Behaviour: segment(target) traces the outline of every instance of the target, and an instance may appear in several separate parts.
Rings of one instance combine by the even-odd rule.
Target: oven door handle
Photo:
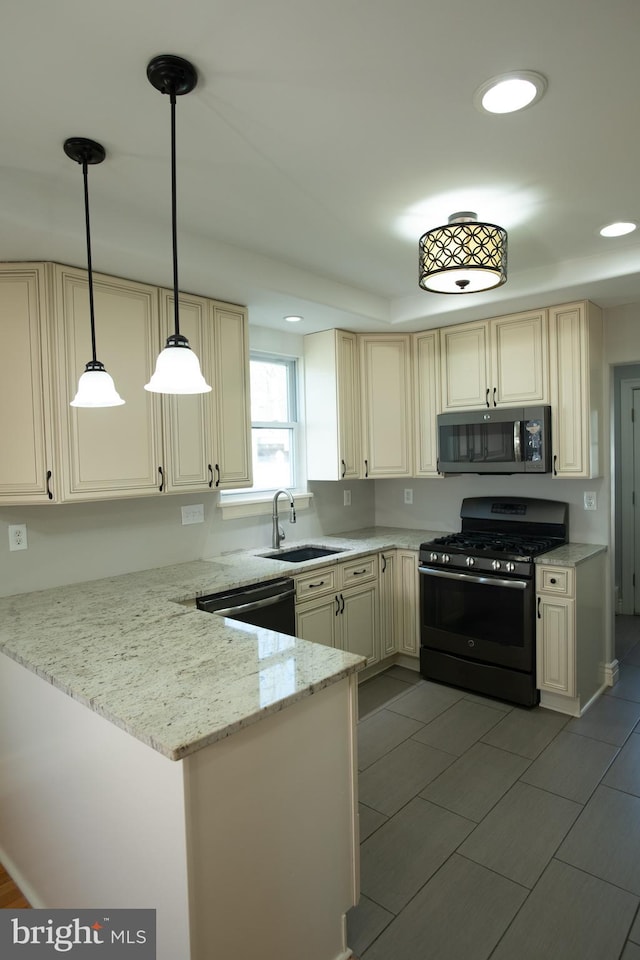
[[[530,585],[531,581],[512,579],[506,579],[492,576],[486,577],[459,572],[447,571],[422,566],[418,566],[418,570],[420,574],[448,579],[484,584],[515,589],[524,590]]]

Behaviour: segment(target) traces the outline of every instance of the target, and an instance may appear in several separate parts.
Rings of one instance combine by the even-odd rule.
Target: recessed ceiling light
[[[637,227],[637,223],[629,221],[622,221],[618,222],[614,222],[603,227],[599,231],[601,236],[606,237],[615,237],[624,235],[633,232]]]
[[[288,315],[283,318],[286,322],[294,323],[303,321],[303,317],[299,315]]]
[[[498,114],[515,112],[532,105],[542,98],[547,86],[547,81],[541,74],[531,71],[516,71],[494,77],[482,84],[476,91],[474,95],[474,104],[479,110]]]

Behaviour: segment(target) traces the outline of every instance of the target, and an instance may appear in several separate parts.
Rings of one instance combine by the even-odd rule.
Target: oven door
[[[490,574],[477,574],[439,569],[420,565],[420,581],[421,646],[488,664],[529,672],[533,671],[535,646],[535,596],[533,579],[510,579]]]

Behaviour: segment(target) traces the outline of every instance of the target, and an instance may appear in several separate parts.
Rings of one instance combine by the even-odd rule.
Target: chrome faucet
[[[283,488],[276,490],[273,499],[272,523],[273,525],[272,542],[272,548],[277,549],[280,547],[281,541],[285,539],[285,533],[279,525],[278,516],[278,499],[279,495],[283,494],[288,497],[290,508],[290,522],[295,524],[296,520],[295,504],[293,496],[289,490]]]

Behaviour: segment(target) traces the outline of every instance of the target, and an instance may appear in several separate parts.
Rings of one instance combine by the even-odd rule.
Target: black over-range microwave
[[[441,473],[505,474],[518,473],[547,473],[551,470],[550,405],[533,407],[505,408],[440,414],[437,418],[438,434],[438,468]]]

